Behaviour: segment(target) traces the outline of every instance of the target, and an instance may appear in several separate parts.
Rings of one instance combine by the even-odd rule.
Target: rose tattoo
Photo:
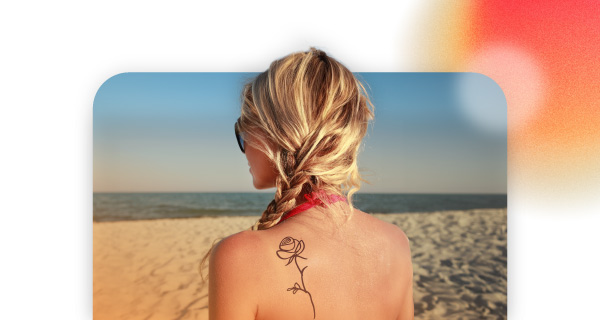
[[[312,299],[312,295],[306,289],[303,278],[303,273],[307,266],[301,269],[298,263],[297,258],[306,259],[304,260],[308,259],[299,255],[304,251],[305,245],[302,240],[297,240],[293,238],[288,236],[286,237],[280,242],[279,249],[276,253],[280,259],[288,260],[286,266],[294,262],[300,273],[302,286],[297,281],[293,287],[287,289],[287,291],[292,291],[293,295],[298,291],[302,291],[308,295],[313,308],[313,313],[315,319],[316,315],[314,304]]]

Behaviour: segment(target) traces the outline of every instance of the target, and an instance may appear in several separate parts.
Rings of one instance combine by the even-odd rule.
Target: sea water
[[[93,221],[112,221],[172,218],[185,218],[211,216],[237,216],[260,215],[272,199],[274,194],[268,193],[94,193],[93,200]],[[358,209],[368,213],[384,213],[429,212],[445,210],[462,210],[486,208],[507,208],[507,194],[375,194],[359,193],[354,195],[353,202]]]

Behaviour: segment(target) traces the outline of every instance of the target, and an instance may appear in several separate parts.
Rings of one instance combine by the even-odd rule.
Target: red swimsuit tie
[[[327,200],[329,204],[331,204],[340,201],[345,200],[345,197],[337,195],[327,195],[321,191],[322,192],[314,192],[304,195],[304,197],[307,201],[301,204],[290,211],[286,214],[284,214],[280,220],[276,225],[291,217],[311,208],[318,205],[323,205],[321,199],[317,196],[320,195]]]

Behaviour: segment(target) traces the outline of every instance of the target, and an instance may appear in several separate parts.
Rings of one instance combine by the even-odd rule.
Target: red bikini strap
[[[281,220],[276,224],[278,224],[289,218],[313,207],[319,205],[323,205],[322,200],[318,196],[320,195],[327,200],[330,204],[334,203],[338,201],[345,200],[345,197],[340,196],[336,195],[327,195],[322,191],[318,193],[314,192],[304,195],[304,197],[307,201],[301,204],[282,216]]]

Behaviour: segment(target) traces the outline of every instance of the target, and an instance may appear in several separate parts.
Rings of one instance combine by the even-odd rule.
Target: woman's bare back
[[[225,249],[229,253],[221,253],[224,261],[211,267],[210,273],[220,273],[219,267],[230,269],[220,276],[232,277],[226,273],[237,273],[236,279],[220,279],[229,283],[225,286],[238,291],[239,299],[252,301],[238,306],[235,299],[230,297],[231,308],[255,308],[246,312],[248,319],[394,319],[413,319],[412,269],[408,239],[398,227],[375,218],[357,209],[349,221],[337,223],[326,215],[334,209],[313,208],[289,219],[283,223],[267,230],[242,232],[225,239],[215,250]],[[218,299],[213,295],[211,290],[211,299]],[[223,284],[215,281],[211,285]]]

